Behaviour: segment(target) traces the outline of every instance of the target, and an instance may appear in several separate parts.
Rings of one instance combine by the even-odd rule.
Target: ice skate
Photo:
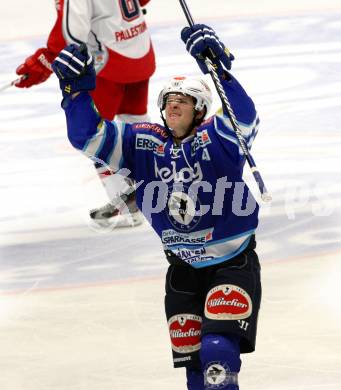
[[[107,230],[108,229],[112,230],[116,228],[125,227],[133,227],[141,225],[143,221],[143,216],[136,204],[135,197],[135,191],[128,195],[123,194],[115,198],[107,204],[99,208],[90,210],[91,227]]]

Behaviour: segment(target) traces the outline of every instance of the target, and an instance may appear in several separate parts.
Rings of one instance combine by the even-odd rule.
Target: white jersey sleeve
[[[56,5],[58,15],[56,23],[49,37],[48,46],[52,52],[57,53],[67,44],[74,43],[86,43],[95,60],[96,73],[102,78],[121,83],[131,83],[149,79],[155,70],[155,57],[149,33],[140,4],[138,0],[59,0]]]

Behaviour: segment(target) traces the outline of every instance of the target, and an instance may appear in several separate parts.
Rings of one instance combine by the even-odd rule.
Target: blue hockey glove
[[[213,29],[208,26],[201,24],[195,24],[191,27],[184,27],[181,33],[181,38],[186,45],[186,49],[196,60],[201,70],[204,74],[208,73],[208,70],[204,60],[205,57],[209,57],[217,69],[218,74],[221,75],[224,70],[231,70],[231,63],[234,59],[234,57],[219,39]]]
[[[87,91],[95,89],[96,83],[96,73],[94,67],[94,62],[91,55],[88,52],[85,44],[80,45],[70,44],[63,49],[55,59],[52,64],[52,68],[54,72],[58,77],[63,96],[65,98],[69,97],[76,92],[83,91]]]

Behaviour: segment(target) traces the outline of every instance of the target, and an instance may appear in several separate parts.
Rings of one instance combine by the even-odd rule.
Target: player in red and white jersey
[[[155,59],[153,47],[141,7],[145,6],[151,0],[55,0],[57,15],[57,20],[49,35],[46,47],[40,48],[22,64],[17,69],[17,74],[25,76],[15,85],[19,88],[27,88],[45,81],[52,73],[51,63],[57,55],[68,43],[85,43],[95,60],[96,77],[96,89],[91,93],[95,103],[103,118],[110,120],[115,119],[130,123],[148,120],[147,109],[149,79],[155,71]],[[92,210],[89,215],[95,223],[104,227],[110,226],[137,225],[141,223],[142,218],[135,204],[134,197],[130,195],[131,200],[129,204],[131,214],[122,217],[111,203],[101,208]],[[113,173],[97,162],[95,166],[111,200],[114,196],[113,191],[117,191]]]

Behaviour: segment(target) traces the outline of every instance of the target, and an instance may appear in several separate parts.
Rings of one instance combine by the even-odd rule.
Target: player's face
[[[191,96],[187,96],[180,94],[171,94],[167,96],[165,112],[167,125],[172,129],[173,136],[180,139],[187,135],[191,134],[190,127],[192,126],[194,115],[195,115],[193,98]]]

